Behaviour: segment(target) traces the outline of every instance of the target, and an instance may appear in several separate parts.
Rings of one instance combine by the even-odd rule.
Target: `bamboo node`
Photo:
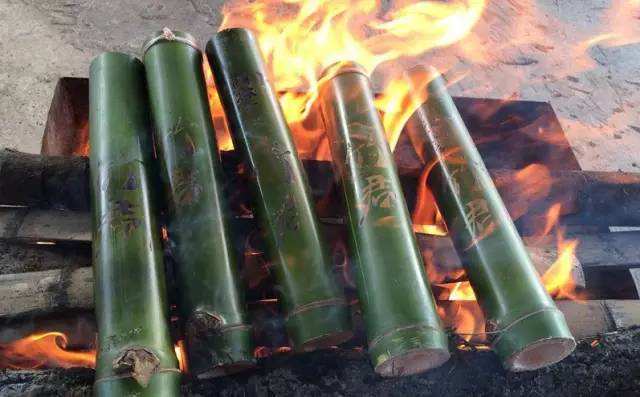
[[[132,348],[128,348],[115,358],[113,362],[113,368],[116,373],[130,376],[136,380],[143,388],[147,387],[151,378],[160,368],[160,359],[151,351],[142,347],[134,347]]]

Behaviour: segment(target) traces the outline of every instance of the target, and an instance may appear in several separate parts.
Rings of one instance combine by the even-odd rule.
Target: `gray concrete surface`
[[[429,62],[465,77],[452,87],[453,94],[497,98],[517,98],[552,102],[582,167],[589,170],[609,170],[640,171],[640,47],[634,39],[622,44],[607,40],[591,45],[584,44],[595,35],[611,32],[630,38],[640,34],[640,11],[613,12],[621,0],[496,0],[491,2],[472,34],[459,45],[431,51],[418,60],[403,60],[403,65],[420,62]],[[164,26],[189,31],[202,41],[215,31],[221,20],[220,11],[222,1],[193,0],[189,1],[123,0],[102,1],[88,0],[0,0],[0,146],[31,152],[39,151],[46,114],[57,78],[64,76],[87,76],[90,60],[102,51],[119,50],[137,53],[146,35]],[[625,26],[635,20],[635,28]]]

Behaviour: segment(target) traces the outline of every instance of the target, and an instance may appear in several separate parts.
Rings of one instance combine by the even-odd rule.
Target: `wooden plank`
[[[635,288],[636,286],[636,291],[640,297],[640,268],[631,268],[633,269],[629,269],[629,271],[634,282]]]
[[[93,307],[93,277],[92,268],[88,267],[74,269],[58,269],[36,272],[0,275],[0,317],[17,316],[28,314],[39,314],[68,309],[85,309]]]
[[[640,264],[640,236],[640,232],[618,232],[612,233],[584,234],[567,236],[570,238],[577,238],[580,242],[577,251],[577,256],[584,268],[596,267],[625,268],[634,267]]]
[[[634,300],[606,300],[605,305],[611,318],[612,318],[617,329],[626,328],[639,325],[640,323],[640,301]]]
[[[26,315],[41,315],[55,313],[63,310],[92,309],[94,304],[93,295],[93,275],[91,267],[84,267],[69,271],[58,269],[39,272],[5,275],[0,275],[0,318],[13,318]],[[558,308],[564,313],[571,330],[577,340],[594,337],[600,334],[640,325],[640,300],[594,300],[592,301],[556,301]],[[456,315],[462,310],[466,313],[473,313],[480,325],[484,321],[476,301],[439,301],[445,312],[445,325],[451,328],[456,327],[455,323],[460,317]],[[486,339],[480,330],[471,341],[481,343]],[[253,308],[261,302],[248,302]],[[270,299],[268,305],[272,304]]]
[[[640,200],[635,199],[640,193],[640,174],[556,170],[539,164],[531,165],[521,170],[492,168],[490,172],[508,210],[522,235],[536,235],[546,226],[548,213],[553,206],[561,204],[561,224],[573,227],[587,227],[600,231],[608,231],[609,226],[640,226]],[[86,157],[68,157],[42,156],[5,150],[0,152],[0,204],[25,206],[43,209],[57,208],[84,211],[89,209],[88,161]],[[337,193],[331,163],[326,161],[304,160],[303,164],[309,177],[310,186],[320,217],[335,218],[344,216],[340,197]],[[246,176],[239,173],[240,161],[235,152],[222,152],[222,163],[227,182],[226,190],[234,217],[241,217],[251,213],[251,197]],[[400,174],[406,200],[411,211],[416,204],[419,176],[424,166],[420,163],[415,174]]]
[[[19,152],[9,149],[2,149],[0,153],[0,204],[19,205],[38,208],[52,208],[85,211],[89,211],[89,191],[88,187],[89,167],[87,159],[83,157],[44,156]]]
[[[78,243],[87,243],[91,241],[91,224],[90,213],[56,210],[41,210],[21,208],[13,208],[1,207],[0,212],[0,238],[5,240],[20,241],[39,244],[49,244],[61,242]]]

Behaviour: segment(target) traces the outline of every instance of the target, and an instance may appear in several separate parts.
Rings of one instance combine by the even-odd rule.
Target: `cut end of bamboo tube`
[[[450,353],[446,350],[440,349],[429,348],[413,350],[391,358],[385,361],[381,364],[375,367],[375,372],[383,377],[393,377],[408,376],[424,372],[442,365],[450,358]]]
[[[300,345],[297,350],[301,352],[308,352],[330,348],[341,344],[346,342],[352,338],[353,334],[351,331],[345,331],[323,335],[319,337],[309,340]]]
[[[199,51],[199,47],[197,41],[194,36],[186,32],[172,30],[168,27],[164,27],[161,31],[157,31],[146,40],[143,45],[141,52],[143,57],[149,49],[153,46],[159,43],[164,42],[177,42],[189,45],[190,46]]]
[[[324,81],[329,80],[341,74],[350,73],[359,73],[369,77],[364,67],[356,62],[350,61],[341,61],[330,65],[324,69],[320,75],[320,81]]]
[[[115,358],[113,364],[114,371],[118,374],[132,377],[139,384],[145,389],[148,385],[152,376],[160,369],[160,359],[152,352],[146,348],[138,347],[127,349]]]
[[[576,342],[572,339],[562,338],[551,338],[536,342],[528,346],[524,349],[514,354],[505,361],[504,365],[507,370],[518,372],[535,370],[552,365],[562,360],[572,353],[576,346]]]

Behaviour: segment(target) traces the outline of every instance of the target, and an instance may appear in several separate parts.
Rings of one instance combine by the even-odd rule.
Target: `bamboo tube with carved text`
[[[295,348],[304,351],[322,348],[342,343],[351,337],[349,313],[343,294],[332,275],[331,262],[325,242],[320,230],[305,175],[289,130],[273,90],[270,86],[259,50],[250,32],[243,29],[228,29],[218,33],[208,42],[206,50],[236,148],[243,152],[245,161],[251,170],[257,217],[266,236],[268,256],[273,262],[286,316],[287,330]]]
[[[191,36],[181,32],[173,32],[165,28],[150,39],[145,46],[144,56],[162,178],[168,203],[168,234],[171,251],[176,260],[179,307],[185,326],[186,348],[190,372],[199,378],[219,376],[240,371],[254,365],[252,331],[248,321],[243,294],[239,285],[238,265],[231,241],[227,204],[223,196],[222,168],[220,164],[213,125],[211,118],[202,66],[202,55]]]
[[[329,139],[334,166],[344,192],[351,243],[351,254],[358,268],[357,287],[365,321],[370,356],[376,372],[384,376],[398,376],[418,373],[443,364],[449,357],[447,337],[443,330],[432,295],[393,161],[378,112],[375,107],[368,77],[359,65],[351,63],[335,65],[325,71],[320,88],[319,97],[321,112]]]
[[[415,91],[416,101],[426,100],[415,112],[406,124],[406,129],[414,142],[422,142],[428,167],[432,167],[426,182],[433,192],[455,246],[461,257],[472,287],[487,319],[486,327],[491,337],[493,347],[507,369],[515,371],[533,370],[560,361],[574,350],[575,342],[568,328],[563,314],[559,311],[541,283],[524,245],[468,131],[447,91],[445,81],[435,69],[428,70],[413,70],[408,80],[415,87],[418,81],[428,82],[425,91]]]
[[[179,396],[180,374],[169,330],[168,309],[159,225],[156,220],[157,209],[154,203],[155,196],[151,183],[152,142],[143,65],[137,58],[121,53],[105,53],[94,59],[90,69],[90,166],[93,215],[93,244],[96,314],[98,326],[98,351],[94,392],[98,396]]]

